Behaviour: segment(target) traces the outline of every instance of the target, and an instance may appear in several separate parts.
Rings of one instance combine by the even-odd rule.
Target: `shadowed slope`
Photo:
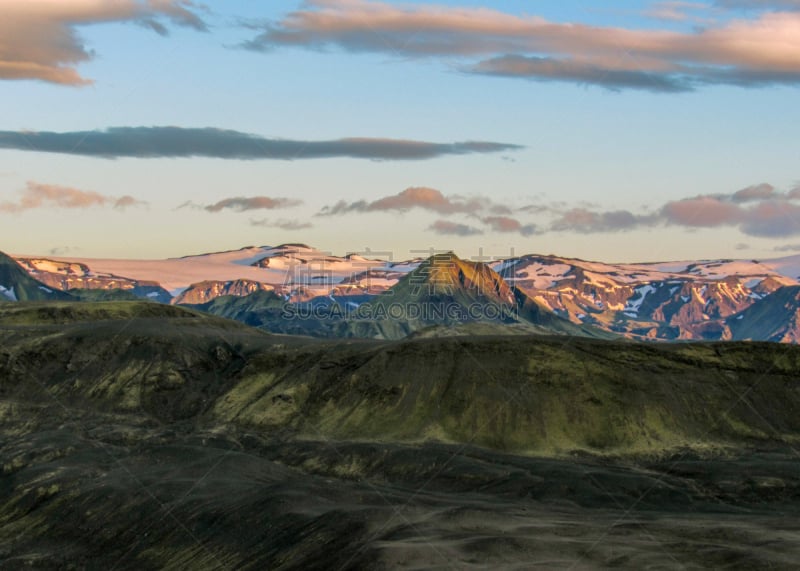
[[[728,338],[739,340],[746,340],[751,339],[795,343],[800,342],[800,286],[786,286],[761,299],[737,315],[728,318],[725,322],[726,329],[725,333]]]

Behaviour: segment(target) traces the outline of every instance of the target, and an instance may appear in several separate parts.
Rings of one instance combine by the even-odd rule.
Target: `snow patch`
[[[698,302],[704,305],[707,303],[705,298],[705,294],[708,288],[707,285],[703,285],[699,291],[692,287],[691,291],[697,299]]]
[[[503,260],[498,263],[490,264],[491,268],[500,275],[505,277],[506,271],[513,267],[520,261],[517,259],[511,259],[509,260]]]
[[[0,295],[2,295],[11,301],[18,301],[15,291],[13,286],[11,287],[0,286]]]
[[[656,292],[656,288],[649,284],[635,288],[635,293],[627,302],[624,311],[627,315],[630,312],[637,316],[645,299],[648,294]]]

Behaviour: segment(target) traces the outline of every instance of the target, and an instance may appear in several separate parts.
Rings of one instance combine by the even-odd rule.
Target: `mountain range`
[[[128,283],[152,281],[133,266],[133,273],[97,269],[83,260],[89,288],[56,289],[39,281],[12,257],[0,255],[0,487],[0,568],[236,569],[431,568],[441,565],[440,549],[457,568],[531,568],[532,557],[546,569],[555,561],[585,562],[584,568],[661,568],[665,558],[682,568],[793,569],[799,556],[800,473],[795,446],[800,437],[796,308],[800,287],[774,270],[751,285],[752,276],[708,276],[717,266],[702,268],[693,282],[680,284],[632,269],[611,277],[630,289],[586,288],[568,298],[569,288],[604,280],[600,265],[564,268],[525,259],[486,264],[443,253],[392,265],[339,257],[335,273],[315,274],[301,267],[321,258],[304,251],[302,263],[278,247],[260,266],[225,263],[234,269],[282,272],[288,264],[296,277],[268,283],[245,279],[196,281],[166,304],[134,287],[118,288],[90,274],[104,272]],[[653,343],[626,339],[660,337],[615,332],[602,319],[605,309],[656,321],[676,313],[719,325],[724,342]],[[555,299],[598,305],[591,321],[554,306]],[[203,273],[200,256],[176,261],[185,278]],[[734,342],[736,338],[767,338],[784,343]],[[345,276],[348,264],[359,267],[355,277]]]
[[[274,247],[255,247],[163,260],[121,260],[26,256],[13,256],[23,273],[41,283],[35,287],[12,287],[20,272],[0,281],[0,298],[10,299],[9,290],[73,292],[74,297],[101,299],[92,290],[119,291],[158,302],[189,306],[278,332],[333,337],[373,337],[393,339],[409,335],[430,334],[463,333],[469,331],[513,332],[534,330],[593,336],[620,336],[633,339],[672,340],[762,340],[794,343],[800,336],[800,255],[770,260],[710,260],[633,264],[610,264],[556,256],[531,254],[494,260],[469,261],[445,251],[407,260],[391,260],[392,256],[366,253],[338,256],[301,244],[285,244]],[[450,308],[449,315],[408,315],[407,307],[431,308],[437,305]],[[386,306],[395,308],[399,315],[367,319],[363,316]],[[284,307],[291,306],[290,317],[309,316],[288,322]],[[486,309],[499,309],[504,315],[486,316]],[[468,317],[472,307],[478,318]]]

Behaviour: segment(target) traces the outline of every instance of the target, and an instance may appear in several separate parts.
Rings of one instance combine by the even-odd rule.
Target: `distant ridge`
[[[229,253],[233,251],[242,251],[259,248],[255,246],[251,245],[238,248],[235,250],[221,250],[217,251],[200,253],[196,254],[190,254],[173,258],[167,258],[169,259],[178,260],[182,260],[200,257],[205,256],[210,256]],[[261,246],[260,248],[267,249],[270,247],[268,246]]]
[[[313,248],[305,244],[301,243],[286,243],[278,245],[274,249],[295,248],[313,249]]]

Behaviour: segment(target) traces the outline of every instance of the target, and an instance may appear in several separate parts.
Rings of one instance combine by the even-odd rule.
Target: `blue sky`
[[[617,261],[715,257],[773,257],[800,243],[798,144],[800,65],[800,3],[784,0],[753,9],[698,3],[598,2],[310,2],[197,2],[124,0],[121,13],[62,13],[48,0],[4,2],[9,18],[0,33],[0,105],[8,111],[0,122],[0,250],[22,254],[64,253],[82,257],[163,257],[246,246],[302,241],[339,254],[363,249],[392,250],[398,259],[419,248],[454,249],[463,255],[535,252]],[[264,157],[230,158],[231,139],[205,127],[251,135]],[[82,58],[47,40],[54,30],[64,31]],[[364,152],[383,154],[366,158],[339,140],[369,137]],[[403,161],[397,156],[423,143],[431,156]],[[163,128],[196,129],[168,145]],[[33,4],[50,17],[44,23],[30,14]],[[53,78],[64,69],[74,72],[68,80]],[[270,158],[288,148],[291,160]],[[308,157],[318,147],[327,158]],[[28,27],[25,40],[12,32]],[[482,142],[466,152],[463,142]],[[224,203],[228,199],[264,199]]]

